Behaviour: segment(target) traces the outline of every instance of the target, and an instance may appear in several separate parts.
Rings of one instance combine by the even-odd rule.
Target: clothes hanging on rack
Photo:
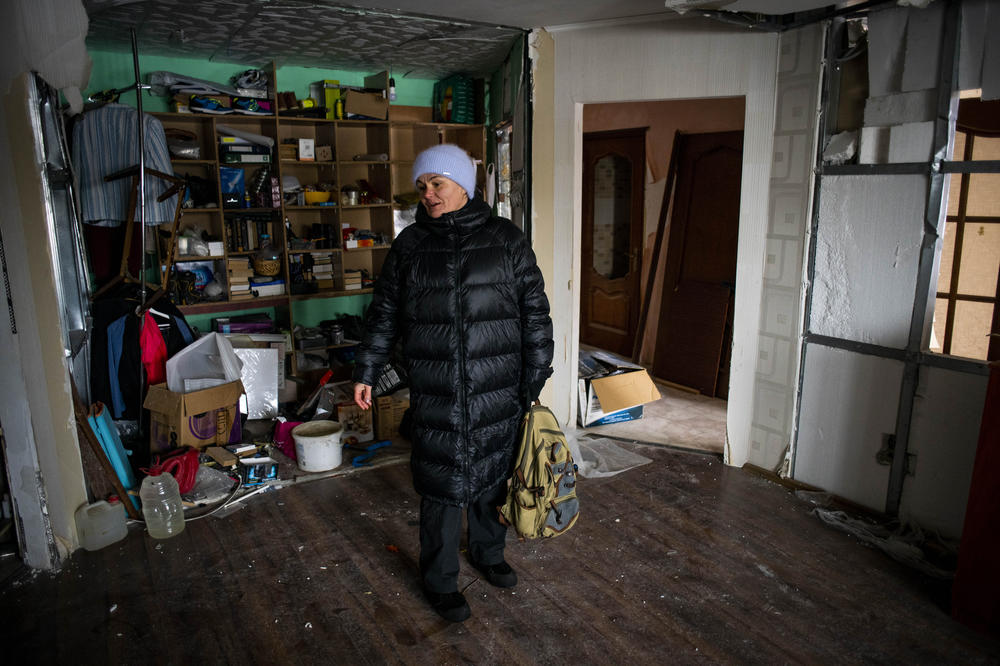
[[[86,112],[73,126],[73,163],[78,179],[83,223],[104,226],[120,226],[128,217],[128,203],[133,179],[126,177],[105,183],[105,177],[139,163],[139,152],[136,134],[137,112],[135,108],[120,104],[108,104]],[[144,113],[145,166],[169,174],[174,173],[171,163],[162,122]],[[175,196],[161,202],[155,200],[172,184],[155,177],[146,177],[146,226],[153,226],[173,221],[177,201]],[[139,220],[137,211],[133,219]]]
[[[143,364],[148,385],[165,382],[165,364],[167,359],[194,341],[195,336],[182,314],[170,301],[163,299],[157,301],[154,308],[136,316],[137,300],[130,298],[109,298],[93,303],[94,323],[92,337],[93,350],[91,360],[92,400],[106,403],[115,419],[138,419],[145,387],[139,385],[139,363]]]

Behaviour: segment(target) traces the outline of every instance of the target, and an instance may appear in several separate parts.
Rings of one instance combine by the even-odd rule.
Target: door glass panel
[[[628,159],[619,155],[606,155],[596,162],[594,171],[593,242],[593,267],[595,272],[608,279],[617,279],[625,276],[629,270],[632,165]]]

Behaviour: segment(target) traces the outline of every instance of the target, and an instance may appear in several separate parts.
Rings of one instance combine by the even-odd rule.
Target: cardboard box
[[[395,439],[400,437],[399,427],[403,417],[410,404],[410,395],[408,389],[403,389],[392,394],[375,398],[374,403],[375,437],[379,440]]]
[[[374,435],[372,410],[363,410],[354,403],[353,396],[353,381],[342,381],[326,384],[317,405],[315,418],[329,418],[340,423],[343,429],[341,439],[346,444],[353,444],[374,440]]]
[[[187,393],[175,393],[170,391],[165,383],[153,385],[149,389],[143,406],[150,411],[150,449],[152,453],[161,453],[182,446],[191,446],[199,449],[214,445],[221,445],[242,441],[242,434],[237,401],[244,392],[242,382],[234,381],[217,386]]]
[[[608,353],[580,351],[580,375],[578,391],[579,403],[579,424],[584,427],[634,420],[642,417],[642,405],[660,399],[660,394],[645,369]]]
[[[333,150],[331,145],[320,145],[316,147],[316,160],[326,162],[333,161]]]
[[[354,403],[353,400],[341,402],[336,405],[337,420],[343,428],[341,439],[345,444],[352,444],[373,441],[375,437],[373,426],[372,409],[363,410]]]
[[[384,120],[388,118],[389,101],[378,93],[363,93],[352,90],[348,90],[345,95],[344,104],[345,114],[355,114],[367,116],[375,119]]]

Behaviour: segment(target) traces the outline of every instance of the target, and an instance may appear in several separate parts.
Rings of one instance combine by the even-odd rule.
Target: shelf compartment
[[[187,314],[191,313],[206,314],[249,309],[282,306],[287,305],[288,295],[268,296],[236,301],[216,301],[178,306],[181,312]]]
[[[305,301],[317,299],[334,298],[357,295],[370,294],[373,292],[373,288],[363,288],[358,290],[327,291],[310,294],[295,294],[290,296],[291,301]]]

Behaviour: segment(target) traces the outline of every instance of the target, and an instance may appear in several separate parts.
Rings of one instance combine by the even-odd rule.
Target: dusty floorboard
[[[18,663],[199,664],[240,663],[374,663],[452,664],[607,663],[998,663],[1000,647],[957,624],[934,601],[939,590],[919,576],[810,516],[809,507],[775,484],[723,465],[715,456],[651,447],[638,449],[655,462],[608,479],[580,481],[585,514],[571,533],[551,541],[519,543],[511,536],[506,555],[521,577],[515,590],[492,589],[463,562],[462,579],[474,616],[461,626],[444,623],[425,606],[416,578],[418,499],[411,488],[405,463],[297,485],[250,499],[246,508],[222,519],[212,517],[189,523],[183,535],[156,542],[135,527],[126,540],[96,553],[78,551],[58,574],[27,573],[7,582],[0,594],[0,623],[6,646],[17,646]]]

